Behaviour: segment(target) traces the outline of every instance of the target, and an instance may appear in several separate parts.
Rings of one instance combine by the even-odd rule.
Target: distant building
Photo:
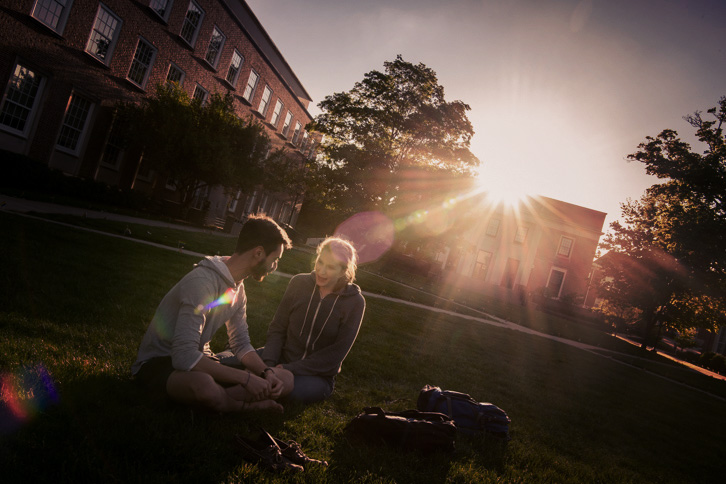
[[[245,118],[252,114],[264,124],[275,148],[284,146],[301,161],[313,155],[316,141],[304,130],[311,117],[307,109],[312,99],[247,4],[241,0],[6,0],[0,12],[0,82],[4,89],[0,109],[0,148],[27,155],[73,176],[93,179],[126,189],[150,191],[156,175],[143,165],[138,154],[124,153],[111,131],[113,107],[119,101],[139,101],[154,91],[156,85],[175,80],[193,97],[204,100],[212,93],[233,93],[238,116]],[[207,207],[208,220],[219,225],[230,216],[239,218],[249,213],[263,212],[282,222],[294,225],[303,199],[289,194],[256,192],[227,195],[219,187],[196,194],[195,208]],[[173,184],[156,179],[162,199],[176,200]]]
[[[529,295],[541,291],[548,297],[555,299],[572,298],[582,305],[587,295],[592,266],[606,215],[605,213],[542,196],[526,197],[515,206],[488,203],[485,197],[480,201],[468,229],[460,235],[456,243],[448,246],[437,257],[442,277],[459,286],[463,285],[495,291],[510,290]]]

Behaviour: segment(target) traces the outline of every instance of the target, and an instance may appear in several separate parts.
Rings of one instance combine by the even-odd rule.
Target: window
[[[525,240],[528,233],[529,228],[524,226],[519,226],[515,235],[514,240],[515,243],[524,243]]]
[[[172,62],[169,66],[169,68],[166,79],[168,83],[174,82],[181,86],[183,82],[185,75],[184,71]]]
[[[307,153],[307,157],[312,160],[315,156],[315,144],[316,146],[315,140],[311,138],[309,146]]]
[[[119,134],[119,130],[114,123],[111,129],[101,158],[101,163],[113,169],[118,169],[122,160],[124,151],[123,149],[124,145],[124,140]]]
[[[207,99],[209,94],[207,90],[202,87],[201,85],[197,84],[193,93],[193,99],[199,101],[203,104],[205,103]]]
[[[236,194],[229,200],[228,209],[229,212],[235,212],[238,206],[240,198],[242,194],[241,190],[237,190]]]
[[[56,146],[63,150],[75,154],[79,152],[86,132],[89,124],[88,121],[92,112],[93,104],[88,99],[73,93],[68,103],[63,122]]]
[[[272,94],[272,90],[266,85],[259,104],[258,111],[265,118]]]
[[[296,122],[295,128],[292,139],[292,142],[295,146],[297,143],[300,135],[301,129],[301,124],[300,122]]]
[[[479,250],[474,267],[473,272],[473,277],[481,279],[485,279],[492,260],[492,253],[487,251]]]
[[[162,18],[165,22],[168,21],[169,15],[174,0],[150,0],[149,6],[158,16]]]
[[[94,25],[88,40],[86,48],[87,52],[105,64],[109,65],[118,38],[122,23],[121,19],[102,4],[100,4],[95,18]]]
[[[74,0],[36,0],[30,15],[60,35],[62,35],[73,1]]]
[[[193,47],[196,41],[204,16],[204,12],[198,4],[193,0],[191,0],[188,7],[181,30],[180,35],[189,45]]]
[[[288,110],[285,119],[282,130],[282,133],[286,138],[292,121],[292,115],[291,111]]]
[[[271,123],[275,128],[280,118],[281,113],[284,106],[281,100],[279,98],[276,103],[270,123]]]
[[[304,153],[305,150],[308,142],[308,136],[309,136],[307,131],[303,131],[302,142],[301,140],[300,147],[300,151]]]
[[[497,236],[500,224],[500,220],[498,219],[492,218],[489,222],[486,231],[486,235],[493,237]]]
[[[244,59],[240,53],[235,49],[230,64],[226,78],[227,82],[234,87],[236,86],[240,72],[240,69]]]
[[[550,273],[546,287],[547,289],[548,295],[555,298],[559,298],[562,290],[564,279],[566,274],[566,270],[553,267],[550,272]]]
[[[209,43],[205,59],[210,65],[216,69],[219,59],[222,50],[226,39],[225,35],[215,26],[211,37]]]
[[[133,83],[142,88],[144,88],[156,55],[157,50],[150,44],[143,39],[139,38],[136,50],[127,77]]]
[[[0,112],[0,126],[5,129],[25,136],[28,132],[38,108],[38,100],[41,96],[45,81],[44,77],[20,64],[16,64],[13,74],[9,81]]]
[[[559,246],[557,251],[557,255],[562,256],[569,258],[574,244],[574,239],[567,237],[563,236],[561,238]]]
[[[259,75],[253,70],[251,70],[248,80],[247,85],[243,94],[243,98],[249,102],[251,102],[254,96],[257,85],[259,79]]]

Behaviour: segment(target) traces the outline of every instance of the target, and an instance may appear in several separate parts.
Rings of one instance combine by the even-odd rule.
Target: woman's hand
[[[270,382],[266,379],[260,377],[249,373],[249,381],[245,382],[241,382],[244,386],[246,391],[251,395],[254,401],[262,400],[270,398]]]

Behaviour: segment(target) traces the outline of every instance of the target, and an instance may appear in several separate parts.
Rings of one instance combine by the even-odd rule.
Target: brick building
[[[304,128],[311,119],[307,109],[312,99],[244,0],[6,0],[0,8],[0,82],[4,90],[0,110],[0,148],[27,155],[73,176],[93,179],[125,189],[150,191],[156,175],[144,167],[139,154],[127,153],[118,147],[111,130],[114,105],[119,101],[137,101],[154,92],[156,85],[176,81],[190,96],[204,100],[212,93],[232,93],[237,114],[244,119],[252,115],[264,125],[274,148],[285,147],[289,155],[302,162],[305,156],[314,156],[315,140]],[[294,225],[302,200],[289,194],[256,192],[229,196],[219,187],[199,192],[194,206],[207,208],[207,221],[219,224],[230,216],[240,218],[249,213],[266,213],[277,220]],[[175,201],[174,185],[157,180],[155,192],[166,200]]]
[[[479,288],[491,292],[511,291],[530,294],[544,292],[546,296],[555,299],[575,297],[581,305],[587,294],[593,262],[606,215],[602,212],[542,196],[526,197],[516,205],[489,203],[485,196],[477,201],[476,215],[466,231],[460,235],[458,243],[449,245],[438,257],[443,277],[453,284]]]

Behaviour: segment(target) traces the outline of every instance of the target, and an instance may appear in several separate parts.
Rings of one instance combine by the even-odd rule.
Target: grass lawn
[[[142,336],[160,298],[197,261],[197,257],[0,212],[0,292],[4,303],[0,311],[0,369],[3,387],[0,411],[0,466],[4,482],[311,482],[411,483],[434,482],[721,482],[726,472],[726,402],[659,376],[665,376],[724,397],[726,384],[652,358],[640,359],[637,352],[610,359],[552,340],[369,296],[364,324],[329,400],[309,407],[288,406],[283,416],[262,414],[216,415],[150,400],[134,386],[129,370]],[[343,436],[343,426],[365,406],[376,405],[392,411],[414,408],[419,389],[427,383],[461,391],[504,408],[512,419],[510,443],[490,438],[459,438],[455,454],[427,456],[349,444]],[[292,477],[268,474],[235,455],[231,440],[235,432],[250,433],[260,424],[278,437],[297,440],[309,455],[330,461],[330,466]],[[252,343],[263,346],[266,328],[288,282],[283,276],[271,276],[262,283],[247,282]],[[559,331],[578,339],[597,338],[627,353],[627,345],[536,314],[524,314],[530,326]],[[364,291],[395,292],[408,300],[423,297],[371,276],[360,277]],[[309,269],[310,254],[290,253],[280,270],[295,272]],[[220,253],[227,252],[228,239],[218,241]]]

